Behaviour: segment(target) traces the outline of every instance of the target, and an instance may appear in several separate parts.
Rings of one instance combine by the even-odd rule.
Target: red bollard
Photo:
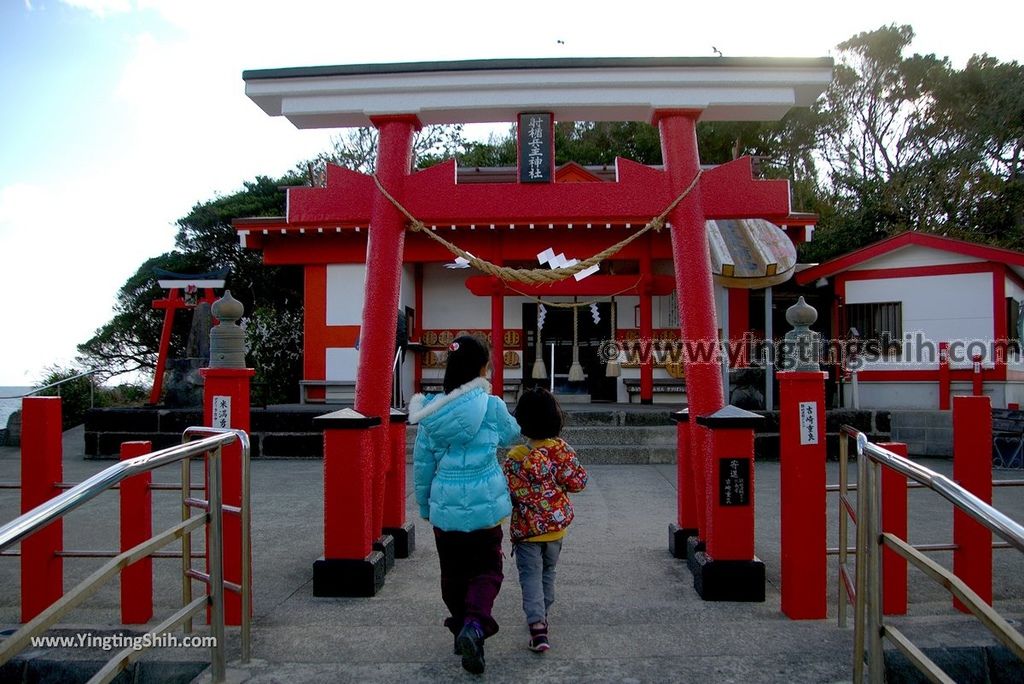
[[[56,485],[62,481],[62,420],[61,399],[57,397],[27,397],[22,400],[21,477],[21,512],[25,513],[59,495],[61,491]],[[21,622],[28,622],[63,595],[62,582],[63,567],[62,558],[58,554],[63,548],[63,521],[59,519],[21,541],[21,587],[22,595]]]
[[[385,482],[382,533],[393,538],[394,557],[399,558],[408,558],[415,549],[415,528],[412,522],[406,522],[406,432],[408,415],[404,412],[393,408],[390,417],[390,463]]]
[[[824,383],[827,373],[820,371],[784,371],[777,374],[780,390],[780,472],[781,574],[782,612],[792,619],[821,619],[827,617],[826,457]]]
[[[677,520],[669,525],[669,550],[673,557],[683,559],[688,557],[688,540],[692,538],[699,539],[701,530],[700,517],[703,508],[698,505],[695,472],[690,442],[689,410],[685,408],[670,415],[677,425]]]
[[[953,398],[953,429],[954,449],[953,480],[988,504],[992,503],[992,423],[990,398],[983,396],[958,396]],[[953,557],[953,572],[990,605],[992,600],[992,535],[990,531],[958,509],[954,509],[953,524],[953,542],[956,546]],[[967,613],[967,607],[954,598],[954,608]]]
[[[255,371],[249,368],[211,368],[201,368],[200,373],[204,380],[204,423],[210,427],[237,429],[250,432],[250,383]],[[224,537],[223,553],[224,581],[242,584],[241,516],[225,512],[222,517],[222,529]],[[237,441],[222,448],[222,503],[226,506],[240,506],[242,487],[242,455],[241,444]],[[241,596],[234,592],[225,592],[225,620],[227,625],[239,625],[241,621]]]
[[[889,468],[883,467],[881,481],[882,493],[882,530],[906,541],[908,532],[907,478]],[[883,598],[883,613],[887,615],[903,615],[907,613],[908,601],[908,566],[906,561],[894,551],[886,547],[883,551],[882,570]],[[887,449],[900,456],[908,457],[907,444],[897,442],[879,443],[880,447]]]
[[[380,428],[380,417],[367,417],[352,409],[347,408],[314,418],[314,422],[324,429],[324,556],[314,563],[313,596],[374,596],[384,584],[385,560],[383,553],[371,547],[376,536],[372,528],[374,430]]]
[[[760,416],[729,405],[708,416],[701,416],[696,419],[697,424],[707,429],[711,444],[707,480],[707,494],[705,518],[705,551],[694,552],[693,572],[695,588],[703,600],[761,602],[765,600],[765,579],[764,564],[754,556],[754,443],[753,428],[764,419]]]
[[[152,537],[152,495],[150,487],[152,480],[152,472],[144,472],[122,481],[119,492],[120,506],[120,551],[124,552]],[[145,624],[153,617],[153,581],[152,558],[146,557],[122,569],[120,574],[121,620],[123,624]],[[121,461],[148,454],[153,450],[150,441],[133,441],[121,443],[120,456]]]

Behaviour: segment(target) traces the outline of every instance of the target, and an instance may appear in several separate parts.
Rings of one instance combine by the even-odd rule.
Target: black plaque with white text
[[[750,504],[750,474],[751,458],[725,458],[719,460],[719,497],[721,506],[745,506]]]
[[[519,168],[519,182],[524,183],[550,183],[553,179],[553,161],[554,157],[553,140],[553,115],[549,113],[521,113],[519,117],[518,134]]]

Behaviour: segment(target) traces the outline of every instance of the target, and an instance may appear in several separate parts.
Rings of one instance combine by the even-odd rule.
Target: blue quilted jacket
[[[498,446],[511,446],[520,436],[519,426],[509,412],[503,400],[490,394],[490,386],[485,378],[478,378],[446,394],[414,396],[409,405],[409,424],[419,424],[414,451],[414,488],[420,515],[444,531],[470,531],[494,527],[511,514],[511,503],[506,480],[496,455]]]

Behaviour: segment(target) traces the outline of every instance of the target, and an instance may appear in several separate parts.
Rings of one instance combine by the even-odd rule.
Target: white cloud
[[[133,9],[131,0],[59,0],[66,5],[80,9],[84,9],[101,18],[105,17],[112,14],[119,14],[129,12]]]

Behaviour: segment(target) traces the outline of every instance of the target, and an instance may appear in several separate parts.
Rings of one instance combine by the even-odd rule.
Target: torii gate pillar
[[[344,444],[354,452],[348,455],[349,460],[365,465],[354,474],[343,459],[324,457],[325,499],[332,497],[344,498],[349,489],[378,482],[384,477],[391,452],[391,383],[381,380],[391,377],[396,338],[396,318],[399,307],[403,252],[406,225],[404,216],[378,190],[373,194],[366,258],[366,276],[354,410],[367,423],[346,431]],[[350,566],[374,566],[384,560],[370,552],[369,542],[374,541],[379,548],[394,544],[392,539],[383,539],[381,526],[384,502],[380,488],[370,488],[379,494],[371,497],[371,511],[360,509],[359,514],[370,520],[348,520],[349,527],[325,523],[325,557],[314,564],[314,594],[320,596],[373,596],[383,583],[383,571],[372,567],[349,573]],[[411,171],[413,135],[421,127],[418,119],[410,114],[371,118],[379,132],[378,155],[376,173],[382,184],[392,192],[401,193],[405,179]],[[347,559],[335,550],[357,548]],[[370,539],[363,539],[356,529],[369,530]],[[325,511],[335,509],[334,502],[325,500]],[[353,477],[366,481],[352,484]],[[325,441],[325,450],[332,443]]]
[[[688,461],[693,465],[695,504],[701,510],[699,535],[685,540],[674,538],[692,533],[683,519],[684,503],[681,499],[678,524],[670,525],[670,550],[686,550],[697,590],[705,600],[764,601],[764,564],[754,556],[753,423],[760,417],[728,406],[724,411],[723,385],[718,347],[718,330],[705,214],[701,192],[692,192],[669,213],[682,338],[687,344],[685,355],[688,391],[688,415],[697,418],[688,425],[689,446],[685,460],[681,453],[678,468]],[[657,110],[653,118],[659,129],[664,166],[674,192],[683,192],[700,172],[696,125],[701,109]],[[687,475],[680,469],[680,480]]]

